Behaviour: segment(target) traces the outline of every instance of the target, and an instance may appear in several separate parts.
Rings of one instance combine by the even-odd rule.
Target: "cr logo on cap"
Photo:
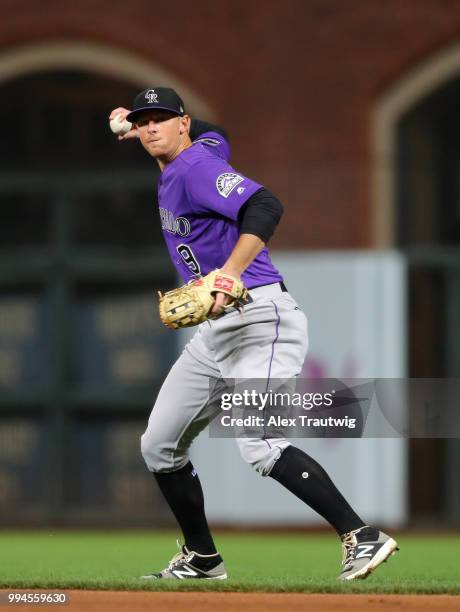
[[[148,101],[148,103],[157,103],[158,101],[158,96],[153,89],[146,91],[145,97]]]

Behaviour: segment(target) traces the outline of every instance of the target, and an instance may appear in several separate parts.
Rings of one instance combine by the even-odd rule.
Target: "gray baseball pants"
[[[221,410],[219,399],[212,390],[220,379],[291,379],[300,374],[308,346],[306,317],[289,293],[282,292],[279,282],[254,289],[250,291],[253,302],[244,306],[241,312],[234,310],[217,319],[207,321],[200,325],[195,334],[171,369],[161,388],[149,418],[147,429],[141,438],[141,452],[150,472],[171,472],[181,469],[189,460],[189,449],[193,440]],[[290,443],[284,438],[255,438],[237,437],[236,441],[243,458],[263,476],[268,475],[281,453]]]

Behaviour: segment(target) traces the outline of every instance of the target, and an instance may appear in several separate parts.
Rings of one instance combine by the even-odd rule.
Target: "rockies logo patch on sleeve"
[[[220,195],[227,198],[236,186],[244,180],[243,177],[235,173],[224,173],[219,175],[216,181],[216,187]]]

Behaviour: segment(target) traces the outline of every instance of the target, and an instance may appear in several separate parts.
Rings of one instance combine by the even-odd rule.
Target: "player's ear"
[[[183,115],[185,116],[179,117],[180,121],[180,134],[188,133],[190,129],[191,121],[191,117],[187,115]]]

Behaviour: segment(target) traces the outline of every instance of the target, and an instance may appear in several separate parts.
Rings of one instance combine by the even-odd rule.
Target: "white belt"
[[[262,286],[251,289],[248,290],[251,297],[255,299],[262,297],[271,297],[279,295],[283,292],[280,284],[281,283],[277,282],[272,284]]]

